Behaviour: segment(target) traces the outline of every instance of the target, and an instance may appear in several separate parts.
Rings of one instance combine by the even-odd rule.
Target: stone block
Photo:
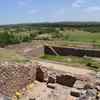
[[[71,91],[71,96],[78,97],[80,97],[81,93],[81,91],[77,89],[73,88]]]
[[[56,82],[62,85],[64,85],[69,87],[73,87],[74,84],[76,80],[76,78],[70,75],[65,74],[67,75],[61,74],[57,76],[56,77]]]
[[[40,66],[42,67],[38,66],[36,70],[36,80],[41,81],[39,82],[44,82],[45,80],[48,76],[46,67],[44,67]]]

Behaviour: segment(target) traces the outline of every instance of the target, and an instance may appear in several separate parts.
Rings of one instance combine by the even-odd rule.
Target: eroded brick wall
[[[27,87],[25,86],[32,82],[34,82],[36,74],[36,67],[34,63],[34,65],[32,64],[27,64],[29,63],[25,64],[20,64],[14,63],[14,64],[6,62],[7,63],[0,63],[0,93],[2,93],[4,95],[11,96],[15,94],[15,92],[25,87]]]
[[[77,79],[75,75],[72,73],[71,74],[57,70],[53,69],[48,69],[48,68],[43,66],[37,65],[36,79],[37,80],[41,82],[47,81],[45,82],[50,83],[57,83],[65,86],[72,87],[73,87],[73,86]]]

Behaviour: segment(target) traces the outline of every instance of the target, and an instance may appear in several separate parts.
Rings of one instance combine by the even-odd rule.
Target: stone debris
[[[96,87],[97,91],[100,91],[100,86],[98,84]]]
[[[89,97],[85,95],[83,95],[76,100],[92,100],[90,99],[89,98]]]
[[[83,89],[85,87],[86,83],[86,82],[79,80],[77,80],[74,85],[73,87],[77,89]]]
[[[95,84],[100,86],[100,79],[96,79]]]
[[[81,94],[80,97],[78,98],[78,100],[100,100],[100,97],[98,96],[98,93],[100,93],[100,91],[98,89],[96,89],[96,86],[91,86],[91,83],[89,84],[90,83],[86,84],[85,88],[80,90],[81,91]],[[99,99],[98,99],[99,98]]]
[[[54,73],[52,73],[48,75],[48,79],[47,84],[50,83],[56,83],[56,74]]]
[[[51,83],[48,83],[47,86],[48,88],[55,89],[56,87],[56,85]]]
[[[80,97],[81,93],[81,91],[75,88],[74,87],[71,91],[71,96],[78,97]]]
[[[92,97],[96,97],[97,91],[96,89],[87,89],[86,94],[87,96]]]
[[[90,89],[96,88],[95,87],[94,83],[88,83],[86,84],[85,84],[84,88],[85,90]]]

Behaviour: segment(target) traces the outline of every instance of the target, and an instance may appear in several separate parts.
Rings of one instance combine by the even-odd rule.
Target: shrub
[[[30,34],[24,33],[13,33],[15,32],[11,33],[6,31],[7,32],[0,33],[0,45],[2,46],[10,44],[14,44],[24,42],[28,42],[32,40],[32,36]]]

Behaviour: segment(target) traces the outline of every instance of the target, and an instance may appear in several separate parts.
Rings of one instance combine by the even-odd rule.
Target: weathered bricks
[[[7,64],[3,63],[4,64],[0,63],[0,93],[2,93],[4,95],[11,96],[15,94],[15,92],[25,87],[27,86],[25,85],[27,85],[35,80],[36,74],[36,66],[32,64],[24,64],[12,63],[14,64],[10,63]]]

